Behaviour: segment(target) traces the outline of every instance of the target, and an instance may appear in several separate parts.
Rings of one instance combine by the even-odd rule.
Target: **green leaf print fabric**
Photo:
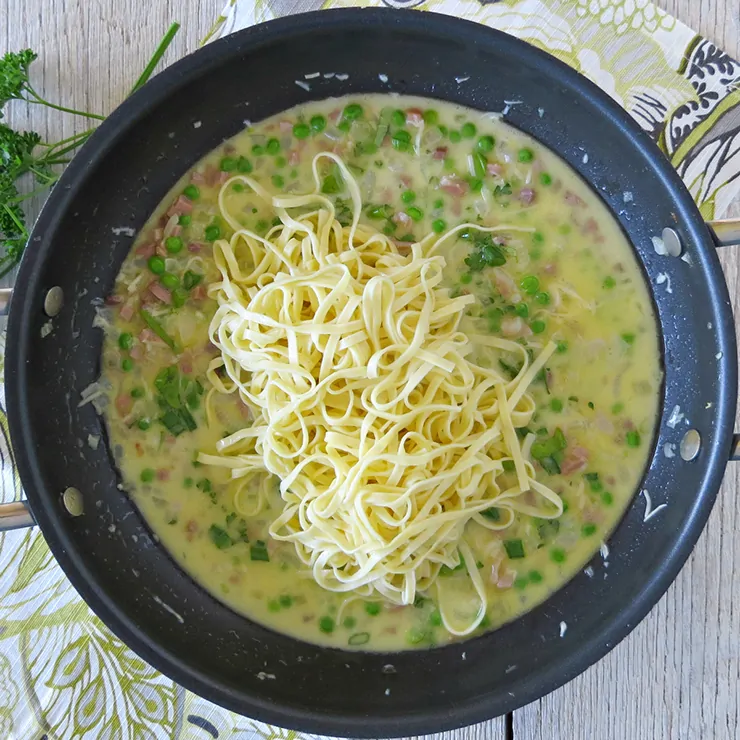
[[[466,18],[506,31],[551,53],[594,81],[624,107],[659,145],[684,180],[706,218],[720,218],[740,189],[740,65],[704,38],[644,0],[377,0],[231,0],[217,20],[211,37],[221,36],[253,24],[295,12],[358,5],[428,10]],[[0,738],[27,740],[33,738],[103,740],[197,740],[225,738],[232,740],[291,740],[308,736],[269,726],[235,715],[184,690],[146,664],[107,630],[75,592],[52,557],[38,529],[0,534]],[[23,497],[9,442],[3,389],[0,385],[0,495],[5,503]],[[4,336],[0,336],[0,363],[4,349]]]

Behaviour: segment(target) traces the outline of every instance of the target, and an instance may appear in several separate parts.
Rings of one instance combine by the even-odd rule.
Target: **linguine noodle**
[[[325,589],[367,598],[380,596],[397,605],[413,604],[418,592],[436,592],[444,625],[453,635],[469,634],[486,614],[486,590],[465,536],[468,523],[496,531],[509,527],[516,511],[542,518],[558,518],[564,510],[559,495],[537,481],[527,453],[533,438],[521,440],[515,431],[528,425],[536,408],[527,389],[556,347],[550,341],[533,362],[521,344],[490,336],[470,336],[458,328],[473,296],[452,296],[441,282],[445,259],[434,251],[449,235],[431,234],[403,254],[392,239],[358,222],[362,206],[358,185],[342,161],[332,153],[321,153],[312,161],[316,191],[305,195],[271,195],[250,177],[238,175],[223,186],[219,202],[221,214],[235,232],[232,239],[216,241],[214,255],[222,279],[208,288],[219,307],[210,325],[211,340],[221,352],[207,371],[215,393],[237,393],[250,410],[254,422],[218,442],[215,453],[201,452],[199,462],[231,469],[237,511],[251,516],[264,506],[269,475],[278,477],[283,509],[270,525],[271,537],[291,543],[317,583]],[[224,193],[232,182],[240,182],[272,206],[280,222],[263,237],[242,227],[225,206]],[[350,226],[340,225],[332,201],[320,192],[319,160],[328,158],[339,169],[352,203],[353,218]],[[471,362],[473,343],[519,354],[523,366],[513,380]],[[476,597],[473,612],[459,609],[439,577],[440,570],[464,564]],[[452,230],[527,231],[510,226],[484,228],[470,223]],[[496,521],[481,514],[495,505],[501,514]],[[507,460],[514,465],[515,475],[502,477]]]

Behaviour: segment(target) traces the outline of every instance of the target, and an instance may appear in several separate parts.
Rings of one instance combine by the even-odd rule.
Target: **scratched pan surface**
[[[283,19],[230,36],[170,67],[126,102],[100,127],[57,184],[33,233],[11,308],[5,373],[11,432],[22,479],[34,514],[54,554],[82,596],[115,633],[153,665],[194,692],[237,712],[287,727],[344,736],[411,735],[456,727],[508,712],[564,684],[605,654],[639,622],[669,586],[688,556],[709,514],[728,458],[735,407],[736,369],[735,337],[727,292],[708,230],[674,170],[625,112],[580,75],[531,46],[478,25],[433,14],[374,10],[340,10]],[[119,228],[138,230],[173,183],[204,154],[241,129],[245,119],[257,120],[305,101],[350,93],[388,91],[439,98],[498,112],[515,99],[505,118],[556,151],[592,185],[623,225],[649,281],[661,327],[665,379],[660,423],[643,484],[662,511],[645,522],[646,498],[638,495],[608,544],[609,555],[593,558],[591,578],[583,572],[538,608],[493,633],[451,646],[394,654],[353,653],[313,646],[271,631],[232,612],[198,586],[159,547],[124,492],[106,444],[93,451],[83,440],[101,433],[101,423],[90,405],[78,409],[79,392],[98,377],[102,332],[92,329],[93,301],[107,296],[132,240]],[[702,450],[692,463],[663,454],[665,443],[678,445],[688,423],[702,434]],[[684,244],[684,259],[656,255],[650,238],[673,226]],[[44,295],[58,284],[66,299],[49,335],[42,338]],[[72,519],[61,503],[61,492],[70,485],[83,492],[84,514]],[[342,74],[312,79],[308,91],[294,82],[315,71]],[[659,272],[669,275],[672,292],[655,282]],[[673,428],[671,415],[676,406],[686,418]]]

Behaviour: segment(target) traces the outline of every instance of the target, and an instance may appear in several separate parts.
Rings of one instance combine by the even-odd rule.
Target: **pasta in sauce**
[[[107,331],[102,360],[110,441],[126,487],[163,544],[198,581],[235,609],[267,625],[310,641],[363,649],[427,647],[501,625],[536,605],[584,565],[615,525],[638,485],[653,437],[661,376],[656,325],[647,291],[626,239],[601,202],[560,159],[495,117],[438,101],[371,95],[312,103],[265,121],[230,139],[183,178],[138,237],[100,320]]]

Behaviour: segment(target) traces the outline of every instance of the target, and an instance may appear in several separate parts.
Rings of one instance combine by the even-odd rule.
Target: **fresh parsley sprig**
[[[30,82],[29,69],[38,56],[33,50],[27,49],[18,52],[8,52],[0,60],[0,278],[12,270],[21,258],[29,236],[26,215],[21,205],[25,200],[41,193],[53,185],[60,177],[59,167],[68,163],[70,154],[87,140],[96,128],[92,127],[54,143],[44,142],[37,132],[16,130],[2,122],[4,106],[12,99],[40,105],[59,111],[99,121],[104,120],[105,116],[66,107],[46,100],[38,93]],[[170,27],[129,94],[137,90],[149,79],[180,27],[175,22]],[[19,185],[22,177],[31,176],[37,185],[28,192],[21,192]]]

